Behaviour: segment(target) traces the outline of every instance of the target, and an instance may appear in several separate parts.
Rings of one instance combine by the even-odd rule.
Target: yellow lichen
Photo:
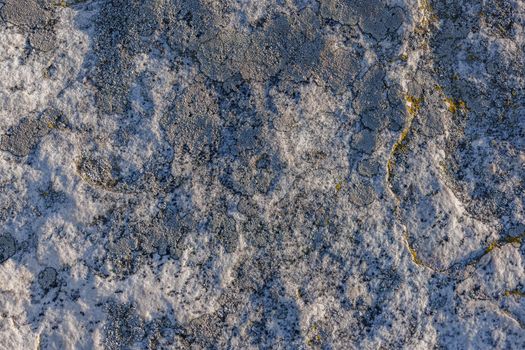
[[[466,103],[462,100],[456,100],[452,98],[447,97],[444,101],[448,111],[452,113],[455,113],[460,110],[462,111],[466,111],[467,107]]]
[[[513,296],[516,297],[525,297],[525,292],[523,292],[519,290],[515,289],[517,290],[507,290],[504,292],[504,296],[507,297]]]
[[[521,244],[522,241],[524,237],[523,237],[525,233],[524,234],[517,236],[513,236],[507,237],[502,240],[502,243],[506,244],[510,244],[514,243],[517,244]]]
[[[450,98],[446,98],[445,101],[445,103],[449,112],[454,113],[457,111],[457,106],[454,100]]]
[[[489,253],[494,250],[494,249],[498,247],[498,243],[496,242],[492,242],[485,250],[485,254]]]
[[[417,265],[422,266],[426,266],[423,262],[418,256],[417,252],[411,245],[409,241],[408,233],[405,233],[404,237],[405,243],[409,252],[411,255],[412,261]]]
[[[422,98],[417,98],[413,96],[409,95],[405,95],[405,103],[406,109],[409,115],[413,116],[417,114],[417,113],[421,107],[421,104],[423,100]]]
[[[419,0],[418,3],[419,10],[421,14],[421,17],[420,24],[423,28],[428,29],[429,25],[434,22],[436,22],[438,18],[437,17],[434,12],[429,0]]]
[[[306,343],[307,343],[308,346],[312,347],[316,344],[320,344],[321,342],[321,337],[318,331],[317,325],[315,324],[310,327],[310,332],[314,334],[316,334],[309,337],[309,338]]]
[[[485,250],[483,255],[487,254],[494,250],[495,248],[499,248],[508,244],[521,244],[523,240],[525,237],[525,231],[521,234],[516,236],[508,236],[492,242],[489,245]]]
[[[394,166],[394,161],[392,160],[392,156],[388,159],[387,164],[387,181],[388,183],[390,179],[393,172]]]
[[[86,2],[88,0],[54,0],[51,4],[56,7],[63,8],[67,8],[71,6],[72,5],[74,5]]]
[[[297,287],[296,294],[296,298],[300,300],[303,298],[301,290],[298,288]]]
[[[421,106],[423,99],[421,98],[416,98],[410,95],[405,95],[405,105],[409,116],[405,127],[402,131],[397,142],[393,145],[391,150],[390,155],[387,161],[387,170],[386,179],[387,183],[389,183],[393,173],[395,163],[394,160],[395,155],[399,152],[405,153],[408,149],[407,144],[407,139],[411,129],[412,124]]]
[[[338,182],[335,187],[337,192],[339,192],[342,188],[342,183],[340,182]]]
[[[410,118],[408,123],[406,127],[402,131],[398,140],[393,146],[391,152],[391,156],[389,160],[389,165],[388,163],[389,170],[393,170],[391,168],[393,165],[392,157],[399,151],[404,152],[407,150],[407,139],[410,132],[410,130],[413,118]]]
[[[68,7],[68,3],[64,0],[56,0],[53,2],[53,6],[58,7],[64,8]]]

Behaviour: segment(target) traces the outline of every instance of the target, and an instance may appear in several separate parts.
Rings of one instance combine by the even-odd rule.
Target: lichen
[[[423,99],[422,97],[417,98],[411,95],[405,95],[405,103],[406,109],[409,115],[411,116],[415,116],[418,112],[420,110]]]
[[[408,233],[405,233],[404,238],[407,248],[408,249],[411,256],[413,262],[417,265],[421,266],[425,266],[422,261],[418,256],[416,249],[412,247],[412,246],[409,241]]]
[[[525,292],[521,291],[517,289],[513,289],[515,290],[507,290],[502,294],[506,297],[515,297],[524,298],[525,296]]]
[[[503,247],[504,246],[510,244],[521,244],[523,240],[525,237],[525,232],[521,234],[516,236],[507,236],[495,241],[491,242],[484,251],[485,255],[493,251],[494,249]]]
[[[438,18],[432,7],[430,0],[418,0],[418,7],[420,14],[421,18],[419,23],[420,29],[420,30],[424,31],[428,31],[429,30],[429,26],[434,23],[438,20]]]
[[[456,100],[452,98],[448,97],[447,96],[444,101],[448,111],[452,113],[455,113],[459,111],[463,111],[463,112],[467,111],[467,107],[466,103],[462,100]]]
[[[410,132],[412,127],[413,121],[416,117],[421,107],[421,104],[423,100],[422,98],[417,98],[413,96],[407,94],[405,97],[405,106],[408,116],[405,126],[400,135],[397,141],[393,145],[387,161],[387,172],[386,176],[387,182],[391,187],[390,181],[393,174],[395,163],[394,157],[400,152],[406,152],[407,148],[408,136]]]

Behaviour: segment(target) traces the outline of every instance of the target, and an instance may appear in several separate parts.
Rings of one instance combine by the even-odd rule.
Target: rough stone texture
[[[525,3],[519,0],[289,0],[0,0],[0,329],[0,349],[525,349]]]
[[[3,234],[5,235],[0,236],[0,263],[4,262],[15,254],[16,250],[16,243],[13,237],[8,234]]]

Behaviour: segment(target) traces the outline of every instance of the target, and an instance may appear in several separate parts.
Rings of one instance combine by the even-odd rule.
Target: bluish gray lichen
[[[16,1],[14,0],[6,0],[4,5],[0,7],[0,18],[7,22],[16,26],[24,32],[29,34],[29,42],[32,48],[44,52],[50,51],[54,49],[56,40],[53,28],[56,22],[54,18],[51,3],[47,1],[25,0]]]
[[[15,254],[16,250],[16,242],[14,238],[10,235],[9,234],[5,234],[1,236],[0,237],[0,263],[4,262]]]
[[[43,290],[47,291],[52,288],[57,286],[57,270],[51,267],[45,267],[38,275],[38,283]]]

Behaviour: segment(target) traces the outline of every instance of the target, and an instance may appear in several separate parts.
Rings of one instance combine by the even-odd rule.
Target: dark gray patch
[[[384,1],[378,0],[370,0],[366,1],[358,0],[321,0],[320,5],[320,10],[321,16],[338,22],[345,25],[354,25],[358,24],[364,32],[372,35],[377,41],[385,38],[387,34],[392,33],[400,27],[404,19],[402,10],[398,7],[390,8]]]
[[[83,156],[77,162],[77,170],[78,172],[84,180],[94,185],[100,186],[107,189],[112,189],[117,185],[120,178],[118,168],[115,164],[115,162],[101,157]]]
[[[364,1],[356,0],[363,5],[362,14],[359,23],[360,26],[363,31],[372,35],[377,40],[381,40],[385,38],[387,34],[395,32],[401,25],[404,19],[402,10],[398,7],[390,8],[385,5],[383,1],[378,0]]]
[[[371,159],[363,159],[358,165],[358,171],[362,176],[371,177],[372,177],[378,174],[380,170],[380,163],[375,160]]]
[[[376,146],[376,134],[369,130],[365,129],[354,135],[352,142],[352,147],[362,152],[369,154],[373,153]]]
[[[512,30],[514,25],[518,19],[516,15],[519,12],[515,9],[517,2],[502,0],[483,1],[482,12],[483,14],[482,19],[485,25],[491,32],[494,36],[505,37],[512,36],[513,32]]]
[[[217,215],[214,215],[210,228],[221,246],[223,246],[226,253],[231,253],[235,251],[237,247],[238,243],[238,237],[239,235],[236,228],[236,223],[234,219],[226,214],[221,214]]]
[[[25,29],[44,28],[51,18],[50,15],[37,1],[31,0],[6,0],[4,6],[0,8],[1,17],[8,22]]]
[[[52,208],[58,204],[63,203],[67,200],[67,194],[60,190],[55,189],[52,183],[50,183],[40,191],[39,189],[39,194],[42,199],[44,203],[45,208],[48,209]]]
[[[268,194],[274,187],[278,183],[281,171],[281,166],[280,162],[276,157],[272,157],[272,165],[265,168],[257,168],[255,162],[253,160],[241,159],[236,160],[232,165],[227,167],[221,178],[221,182],[224,186],[237,193],[245,195],[252,195],[256,193]]]
[[[255,247],[261,248],[271,244],[274,238],[274,236],[266,223],[262,219],[255,217],[249,217],[242,225],[243,229],[243,233],[248,244],[249,244]]]
[[[7,151],[16,156],[21,157],[29,155],[34,148],[38,145],[42,137],[46,135],[50,130],[48,126],[43,120],[24,118],[19,124],[10,130],[7,134],[3,135],[0,144],[0,150]]]
[[[346,25],[357,25],[359,18],[359,12],[357,12],[361,9],[355,6],[356,1],[346,0],[320,0],[320,12],[322,17],[328,18]]]
[[[144,322],[137,314],[135,307],[131,304],[125,305],[110,303],[107,311],[108,317],[105,327],[105,348],[111,350],[122,350],[131,348],[132,344],[139,342],[144,337],[145,333],[143,328]]]
[[[264,81],[280,73],[295,80],[301,80],[305,79],[318,62],[323,43],[318,31],[320,25],[316,15],[309,8],[299,13],[289,16],[278,14],[266,22],[263,27],[248,35],[235,33],[225,33],[221,32],[212,36],[200,45],[197,54],[203,72],[211,79],[222,82],[227,80],[238,73],[247,81]]]
[[[51,267],[45,267],[38,275],[38,282],[41,288],[45,291],[46,291],[57,286],[57,270]]]
[[[347,88],[348,84],[354,80],[360,69],[360,61],[355,53],[348,49],[342,48],[331,48],[325,47],[321,55],[321,76],[336,93],[343,93]]]
[[[197,83],[184,91],[174,102],[172,110],[161,121],[161,126],[165,130],[168,142],[173,146],[175,153],[175,159],[181,159],[185,155],[190,155],[195,164],[204,164],[210,160],[212,156],[218,149],[220,140],[220,121],[218,117],[218,110],[217,101],[213,93],[202,84]]]
[[[361,117],[361,121],[365,127],[374,130],[382,128],[388,120],[388,114],[389,104],[387,90],[384,83],[385,73],[384,69],[380,65],[375,65],[367,71],[362,81],[360,81],[356,84],[357,98],[354,100],[353,105],[355,110]]]
[[[32,47],[40,51],[45,52],[51,51],[55,48],[55,44],[56,40],[55,35],[52,31],[48,30],[38,30],[31,33],[29,37],[29,41]]]
[[[108,244],[105,247],[108,252],[108,260],[110,267],[110,272],[121,278],[125,278],[127,276],[135,273],[139,268],[144,258],[140,248],[139,235],[122,235],[121,237],[115,238]]]
[[[385,120],[386,119],[384,114],[377,110],[371,110],[373,111],[368,111],[363,113],[361,116],[361,121],[365,127],[370,129],[373,130],[377,130],[381,128],[382,127]]]
[[[152,44],[156,39],[156,35],[162,15],[158,6],[159,0],[143,2],[139,1],[116,0],[104,3],[96,23],[96,34],[94,40],[95,63],[90,72],[91,81],[97,90],[96,101],[98,109],[101,113],[114,114],[121,114],[126,111],[130,103],[129,99],[130,89],[137,76],[133,71],[133,57],[137,54],[148,51],[148,44]]]
[[[350,189],[348,190],[350,202],[358,206],[366,206],[374,202],[377,197],[376,193],[372,185],[367,182],[362,181],[358,181],[351,184]]]
[[[238,63],[249,48],[254,56],[256,47],[251,47],[249,38],[241,34],[234,33],[230,34],[222,33],[208,41],[201,44],[197,53],[197,57],[201,64],[201,68],[204,74],[212,79],[223,82],[229,79],[239,70]]]
[[[16,250],[16,242],[14,238],[10,235],[9,234],[5,234],[1,236],[0,237],[0,263],[4,262],[15,254]]]
[[[242,214],[250,217],[254,217],[260,214],[257,206],[255,202],[248,196],[242,196],[237,205],[237,210]]]

